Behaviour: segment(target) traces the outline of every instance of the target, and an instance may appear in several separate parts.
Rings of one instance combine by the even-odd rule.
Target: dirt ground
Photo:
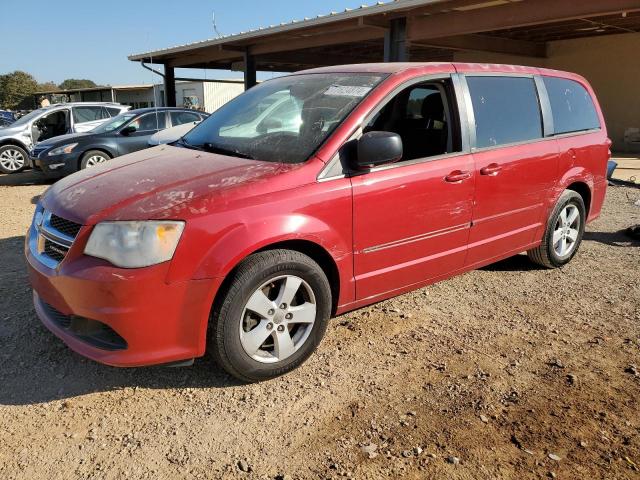
[[[552,272],[534,267],[524,255],[334,319],[319,350],[302,368],[282,378],[260,384],[239,385],[204,358],[189,368],[116,369],[96,364],[71,352],[39,323],[34,312],[22,254],[23,237],[39,194],[47,187],[29,172],[0,179],[0,479],[146,478],[155,479],[207,478],[286,479],[344,478],[471,479],[498,478],[623,479],[640,478],[640,243],[631,241],[619,231],[640,221],[640,189],[610,187],[603,216],[589,226],[580,253],[567,267]]]

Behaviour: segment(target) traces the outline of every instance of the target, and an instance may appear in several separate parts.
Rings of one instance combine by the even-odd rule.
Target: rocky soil
[[[301,369],[273,381],[251,385],[239,385],[204,358],[189,368],[116,369],[92,363],[71,352],[39,323],[34,313],[22,253],[23,237],[39,194],[47,187],[31,172],[0,179],[0,479],[240,478],[244,479],[389,478],[433,478],[462,479],[495,478],[640,479],[640,246],[619,231],[640,221],[640,189],[610,187],[603,216],[589,227],[578,257],[562,270],[549,271],[534,267],[524,255],[334,319],[318,352]]]

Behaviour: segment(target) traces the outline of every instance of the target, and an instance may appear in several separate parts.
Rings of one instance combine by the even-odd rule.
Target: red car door
[[[463,268],[471,220],[474,189],[473,160],[467,148],[463,149],[454,139],[461,139],[460,124],[452,113],[455,103],[451,78],[437,82],[423,84],[403,90],[377,115],[371,129],[391,131],[400,134],[406,157],[399,163],[352,176],[354,245],[354,265],[356,285],[357,300],[371,298],[409,286],[416,286]]]
[[[472,122],[475,126],[475,135],[471,134],[476,181],[473,215],[466,266],[475,266],[525,249],[532,244],[540,233],[545,221],[545,205],[556,180],[558,165],[558,149],[556,141],[551,138],[544,138],[542,115],[535,82],[533,76],[511,76],[489,75],[475,76],[470,72],[466,78],[472,106]]]
[[[473,163],[470,155],[464,154],[450,158],[403,166],[365,174],[353,178],[354,263],[357,299],[364,299],[441,276],[463,267],[467,246],[472,211],[473,187],[472,173]],[[447,182],[446,177],[457,172],[469,172],[467,179]]]

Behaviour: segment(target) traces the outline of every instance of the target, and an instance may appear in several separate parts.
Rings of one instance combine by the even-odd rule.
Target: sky
[[[202,40],[215,37],[211,18],[215,12],[218,31],[225,35],[280,23],[360,6],[364,0],[179,0],[111,0],[104,2],[92,0],[0,0],[0,74],[21,70],[31,73],[40,83],[52,81],[58,84],[68,78],[87,78],[104,85],[151,83],[162,80],[137,64],[126,59],[128,55]],[[207,78],[241,78],[241,73],[210,70],[206,73]],[[185,70],[176,71],[177,76],[191,76],[204,77],[203,70]],[[269,73],[260,78],[269,78]]]

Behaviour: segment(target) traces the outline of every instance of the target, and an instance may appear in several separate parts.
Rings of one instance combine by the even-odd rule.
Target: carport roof
[[[412,61],[449,61],[456,50],[477,50],[542,57],[546,56],[546,43],[554,40],[640,31],[640,0],[582,0],[578,2],[563,0],[396,0],[390,2],[357,8],[226,36],[128,56],[130,60],[164,64],[170,67],[199,68],[241,69],[245,53],[254,57],[258,70],[290,71],[335,64],[377,62],[383,59],[383,39],[394,19],[406,18],[406,48]]]

